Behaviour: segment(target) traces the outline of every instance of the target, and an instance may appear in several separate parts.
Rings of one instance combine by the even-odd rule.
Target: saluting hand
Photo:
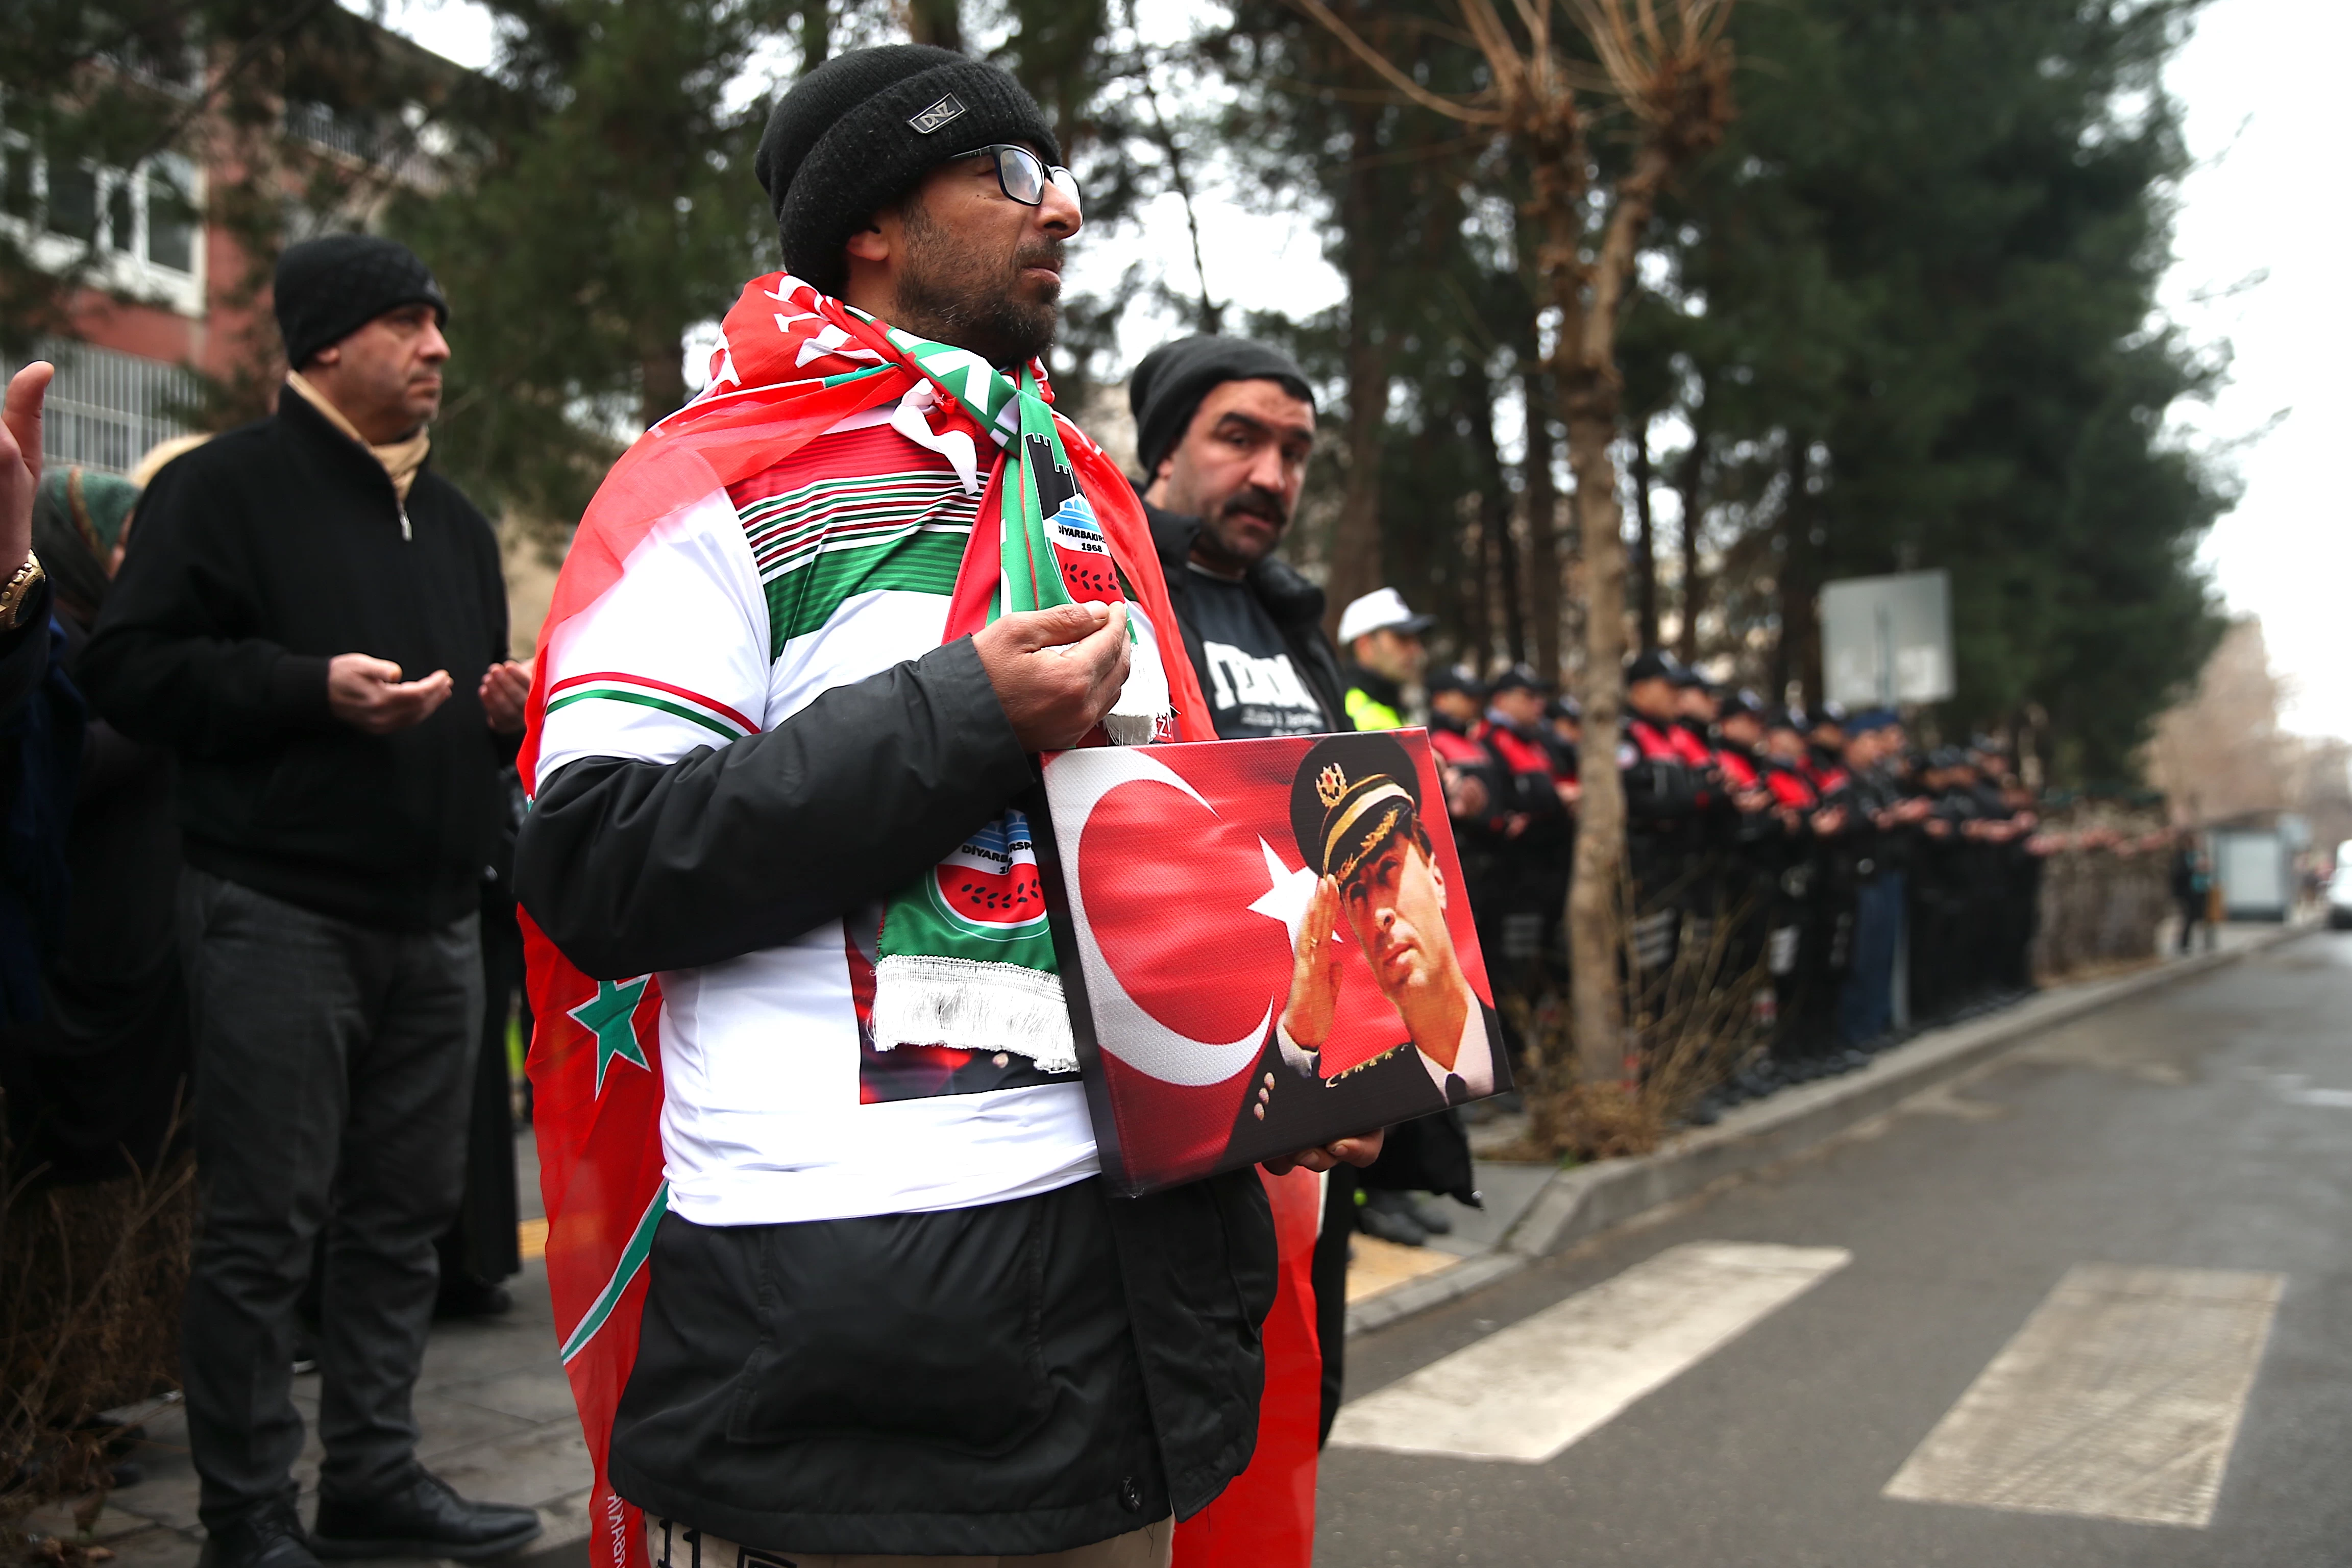
[[[1333,1025],[1341,975],[1339,945],[1332,933],[1339,913],[1339,893],[1336,879],[1327,876],[1318,880],[1307,908],[1295,951],[1293,979],[1283,1018],[1283,1028],[1292,1040],[1309,1050],[1319,1049],[1328,1039]]]

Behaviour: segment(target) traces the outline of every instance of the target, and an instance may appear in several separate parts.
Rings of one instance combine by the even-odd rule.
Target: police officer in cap
[[[1627,717],[1619,759],[1627,811],[1627,854],[1634,900],[1630,947],[1642,978],[1634,1016],[1649,1011],[1675,958],[1688,870],[1695,852],[1706,793],[1704,776],[1693,762],[1692,740],[1677,722],[1679,665],[1661,649],[1644,650],[1629,664],[1625,677]]]

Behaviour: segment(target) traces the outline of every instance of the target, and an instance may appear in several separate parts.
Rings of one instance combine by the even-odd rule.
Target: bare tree
[[[1506,144],[1532,194],[1523,207],[1536,242],[1538,342],[1550,330],[1547,363],[1567,435],[1585,589],[1584,754],[1601,764],[1586,770],[1580,833],[1567,913],[1580,1077],[1593,1082],[1629,1075],[1618,971],[1622,916],[1617,895],[1625,857],[1625,804],[1613,760],[1619,743],[1625,630],[1627,559],[1613,444],[1619,431],[1622,384],[1616,361],[1617,324],[1633,284],[1637,248],[1664,187],[1678,170],[1718,142],[1731,114],[1731,54],[1725,32],[1734,0],[1511,0],[1509,21],[1491,0],[1454,0],[1463,25],[1487,64],[1492,85],[1477,96],[1456,98],[1432,91],[1361,37],[1322,0],[1293,0],[1406,100],[1463,123],[1490,127]],[[1622,110],[1633,124],[1631,160],[1613,176],[1600,168],[1591,137],[1594,112]],[[1598,66],[1564,56],[1553,33],[1556,5],[1588,42]]]

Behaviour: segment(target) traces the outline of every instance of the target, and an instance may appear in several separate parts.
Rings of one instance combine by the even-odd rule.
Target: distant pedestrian
[[[2184,833],[2175,852],[2171,872],[2171,891],[2181,919],[2175,951],[2182,955],[2189,952],[2197,931],[2202,926],[2205,950],[2213,951],[2217,938],[2210,910],[2214,881],[2208,859],[2192,835]]]
[[[439,404],[447,310],[437,284],[415,255],[389,239],[342,235],[292,246],[278,264],[273,301],[291,368],[274,413],[167,463],[143,499],[131,547],[80,664],[93,704],[130,739],[174,752],[186,862],[179,916],[193,1007],[201,1226],[184,1325],[186,1404],[209,1568],[306,1568],[318,1556],[488,1557],[513,1550],[539,1533],[532,1510],[466,1501],[418,1464],[412,1394],[436,1295],[435,1239],[455,1214],[482,1001],[478,907],[497,822],[496,773],[519,732],[528,673],[507,659],[507,603],[496,541],[483,515],[430,466],[427,424]],[[308,1534],[294,1508],[304,1420],[290,1394],[296,1303],[323,1231],[320,1504]]]

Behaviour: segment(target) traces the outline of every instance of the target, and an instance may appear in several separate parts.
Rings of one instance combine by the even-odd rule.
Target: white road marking
[[[2273,1273],[2084,1265],[2071,1269],[1884,1489],[1889,1498],[2200,1528],[2210,1524],[2230,1454],[2285,1280]]]
[[[1673,1247],[1341,1408],[1330,1443],[1353,1447],[1543,1463],[1727,1342],[1853,1258],[1845,1249],[1727,1243],[1694,1243]]]

